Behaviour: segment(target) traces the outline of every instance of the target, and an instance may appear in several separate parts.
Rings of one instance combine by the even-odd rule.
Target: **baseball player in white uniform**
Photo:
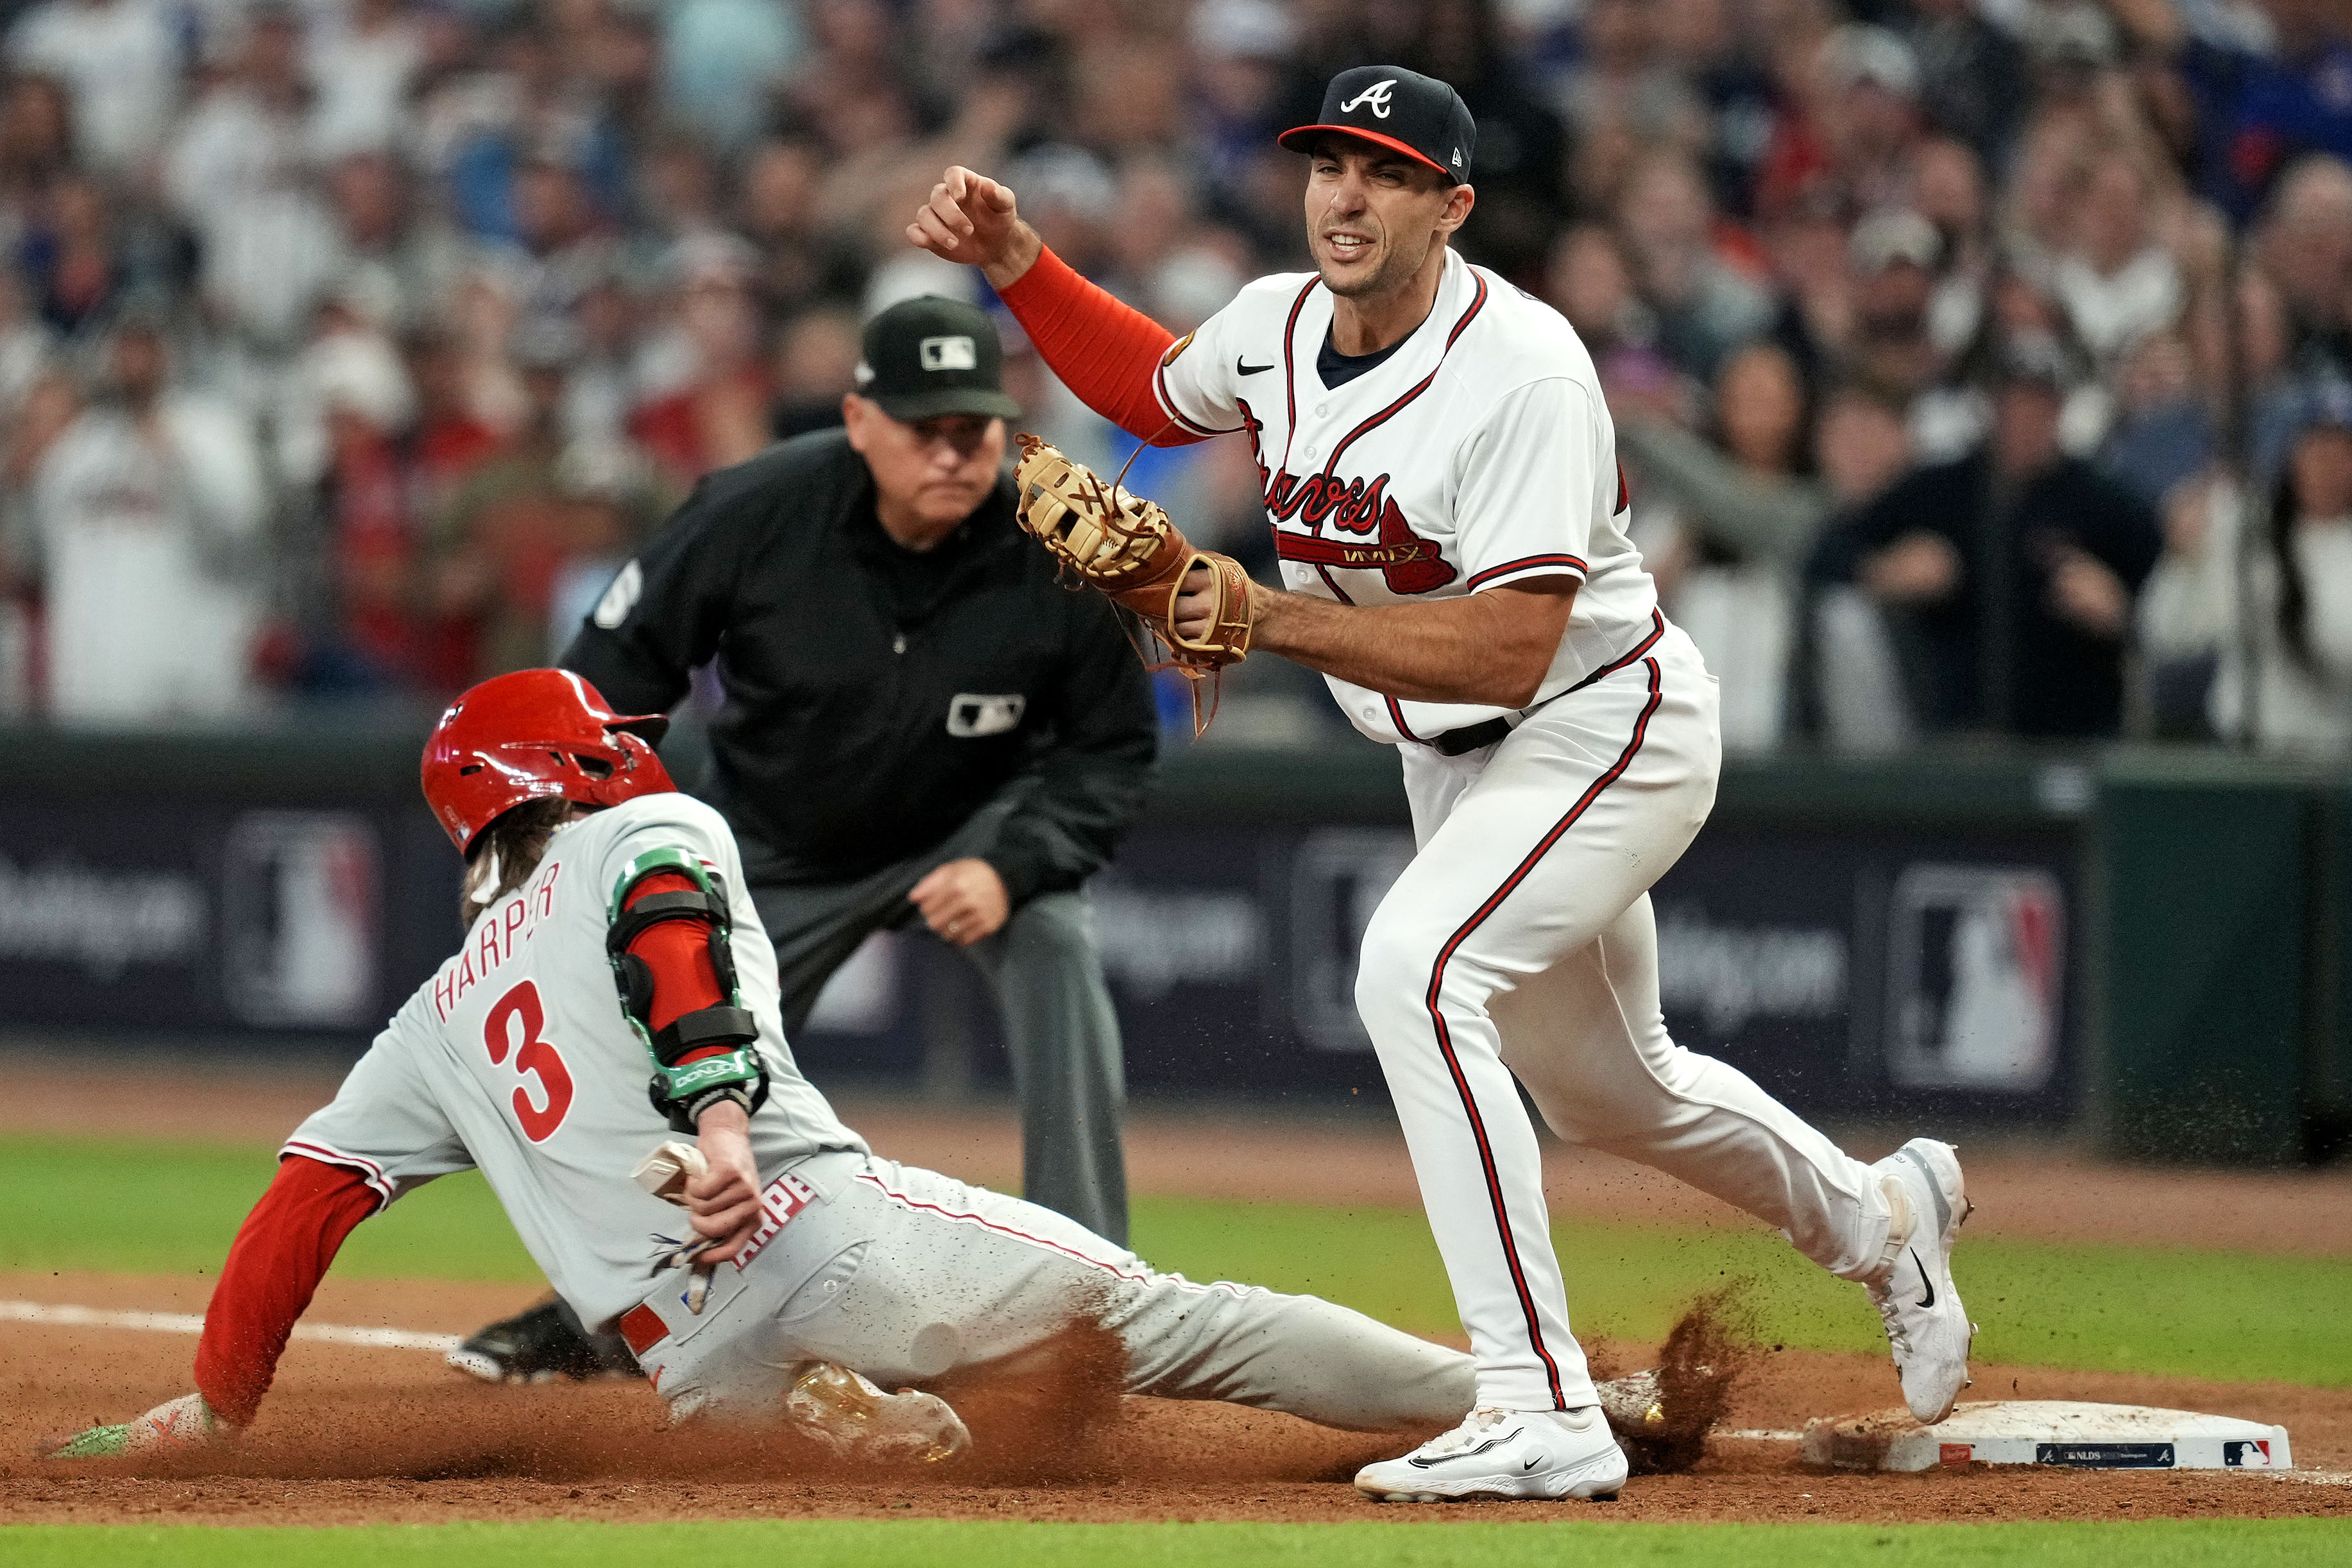
[[[1357,729],[1400,750],[1419,851],[1364,933],[1356,1000],[1384,1069],[1477,1363],[1477,1405],[1459,1426],[1402,1458],[1367,1467],[1357,1485],[1379,1499],[1613,1496],[1626,1465],[1598,1410],[1549,1236],[1538,1146],[1513,1075],[1561,1137],[1652,1164],[1768,1220],[1823,1268],[1864,1285],[1884,1318],[1907,1404],[1923,1422],[1942,1420],[1965,1385],[1972,1328],[1950,1279],[1949,1254],[1968,1203],[1951,1147],[1918,1139],[1874,1166],[1853,1159],[1730,1067],[1675,1046],[1662,1023],[1649,888],[1684,852],[1711,809],[1719,765],[1717,689],[1692,642],[1664,618],[1626,528],[1627,502],[1608,410],[1587,350],[1558,312],[1452,251],[1447,240],[1471,211],[1475,122],[1449,85],[1385,65],[1345,71],[1328,85],[1319,121],[1279,139],[1307,158],[1304,216],[1316,272],[1261,279],[1182,342],[1077,277],[1018,217],[1013,192],[969,170],[950,169],[908,231],[913,243],[982,268],[1058,375],[1090,405],[1143,439],[1167,445],[1236,433],[1252,443],[1286,592],[1253,584],[1254,646],[1317,668]],[[1175,621],[1188,636],[1206,631],[1207,595],[1186,594]]]
[[[287,1337],[345,1235],[365,1217],[436,1176],[478,1167],[556,1291],[591,1326],[616,1325],[674,1415],[782,1417],[866,1457],[945,1457],[968,1436],[945,1403],[907,1386],[1028,1352],[1080,1321],[1100,1325],[1124,1345],[1129,1393],[1223,1399],[1355,1430],[1425,1430],[1460,1419],[1474,1394],[1470,1359],[1320,1300],[1155,1272],[1127,1249],[1049,1210],[874,1155],[798,1071],[781,1033],[776,969],[724,820],[673,786],[646,739],[666,721],[615,715],[577,674],[539,669],[493,679],[457,700],[427,745],[425,794],[467,861],[466,942],[401,1008],[328,1104],[286,1141],[277,1178],[237,1237],[207,1311],[193,1392],[130,1424],[90,1428],[58,1450],[68,1458],[225,1440],[253,1419]],[[693,1137],[680,1212],[632,1175],[668,1133]]]

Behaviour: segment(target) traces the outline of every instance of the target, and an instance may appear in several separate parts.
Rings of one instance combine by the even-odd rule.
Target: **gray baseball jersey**
[[[652,1059],[625,1017],[604,949],[612,892],[637,857],[664,848],[690,853],[725,882],[733,921],[732,948],[744,1005],[757,1019],[771,1095],[751,1121],[752,1148],[763,1182],[818,1151],[867,1149],[799,1072],[782,1037],[773,952],[745,889],[734,837],[713,809],[680,793],[642,796],[558,829],[528,884],[479,915],[460,949],[408,1000],[352,1071],[334,1101],[303,1122],[281,1151],[357,1170],[384,1204],[433,1177],[478,1166],[552,1287],[593,1326],[616,1316],[646,1296],[656,1236],[685,1237],[686,1214],[640,1190],[629,1174],[640,1158],[672,1133],[646,1096]]]

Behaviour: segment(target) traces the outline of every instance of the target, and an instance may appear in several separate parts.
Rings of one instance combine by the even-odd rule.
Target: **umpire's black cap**
[[[894,419],[908,423],[957,413],[1018,419],[1022,406],[1002,390],[1003,351],[997,329],[986,312],[968,302],[925,295],[892,305],[874,317],[864,329],[862,361],[856,370],[856,390]]]
[[[1376,65],[1352,68],[1333,78],[1326,89],[1318,123],[1292,128],[1277,137],[1279,144],[1293,152],[1309,153],[1318,133],[1341,132],[1387,146],[1427,165],[1457,184],[1468,181],[1475,150],[1475,124],[1467,106],[1453,87],[1444,81],[1401,68]]]

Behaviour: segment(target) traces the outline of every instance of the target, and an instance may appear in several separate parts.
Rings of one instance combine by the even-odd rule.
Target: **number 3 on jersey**
[[[504,1066],[511,1049],[515,1072],[537,1078],[545,1103],[536,1108],[523,1087],[513,1091],[512,1103],[520,1125],[531,1142],[542,1142],[561,1126],[573,1100],[573,1082],[559,1052],[541,1034],[545,1020],[541,1000],[534,983],[526,979],[509,991],[492,1006],[485,1021],[485,1044],[492,1063]],[[511,1024],[519,1018],[522,1034],[519,1043],[511,1039]]]

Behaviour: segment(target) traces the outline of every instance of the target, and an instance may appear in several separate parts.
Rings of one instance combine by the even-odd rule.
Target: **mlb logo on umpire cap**
[[[1328,82],[1317,122],[1286,131],[1277,140],[1286,150],[1311,153],[1319,133],[1339,132],[1402,153],[1458,184],[1468,178],[1475,148],[1475,123],[1461,96],[1444,81],[1394,66],[1366,66],[1341,72]]]
[[[978,356],[974,339],[966,335],[927,337],[919,342],[919,358],[925,372],[970,371],[977,369]]]
[[[968,301],[926,295],[897,302],[872,318],[863,334],[863,361],[857,372],[857,390],[895,420],[916,421],[951,415],[1019,418],[1021,406],[1002,390],[1003,346],[995,325],[988,313]]]

